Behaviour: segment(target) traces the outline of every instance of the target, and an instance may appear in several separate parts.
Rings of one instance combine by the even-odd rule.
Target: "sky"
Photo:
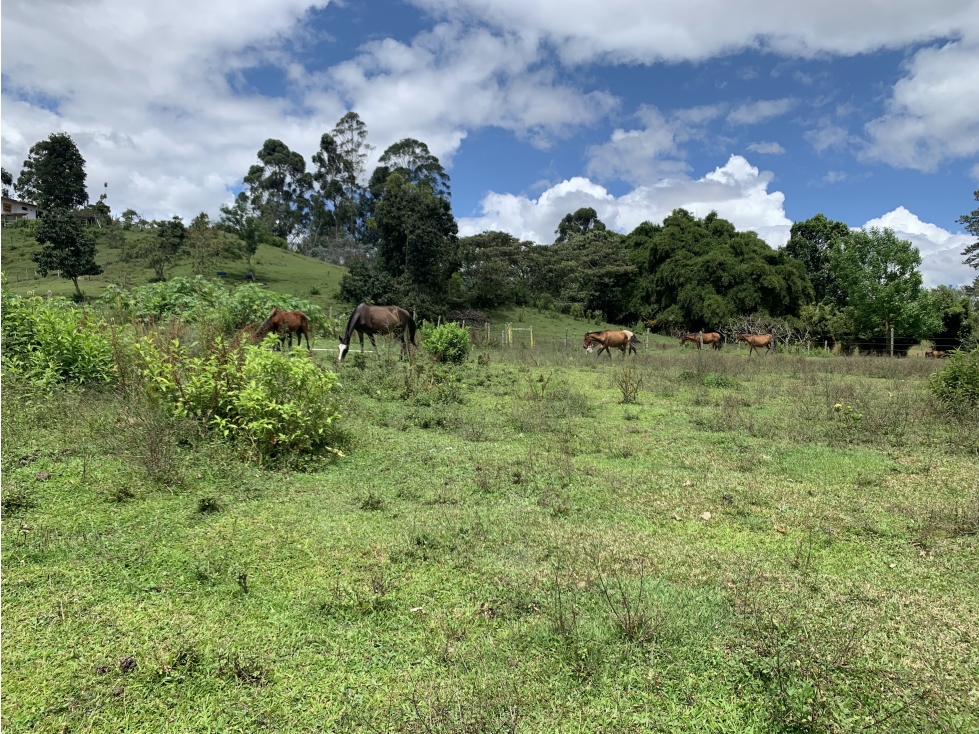
[[[677,206],[702,216],[712,210],[778,248],[787,241],[791,224],[820,213],[854,227],[889,227],[920,248],[925,285],[969,283],[975,275],[958,253],[973,240],[955,221],[974,207],[979,182],[979,0],[825,0],[816,4],[777,0],[351,0],[168,0],[5,0],[0,8],[0,158],[15,177],[32,144],[58,130],[71,133],[86,160],[92,199],[105,189],[114,212],[132,207],[148,219],[211,213],[233,198],[265,138],[278,138],[310,159],[320,139],[350,109],[367,122],[375,160],[389,144],[409,136],[426,142],[451,175],[453,208],[463,235],[498,228],[540,243],[552,242],[558,220],[581,206],[592,206],[609,227],[626,233],[643,221],[659,222]]]

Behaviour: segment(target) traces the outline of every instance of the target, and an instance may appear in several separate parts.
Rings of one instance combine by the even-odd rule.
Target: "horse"
[[[634,333],[628,330],[614,331],[606,330],[586,334],[583,341],[583,348],[590,353],[598,344],[598,356],[604,350],[611,356],[610,348],[619,348],[623,353],[624,357],[631,353],[637,353],[635,345],[640,343]]]
[[[717,332],[690,332],[680,337],[680,346],[687,342],[694,342],[700,350],[701,344],[708,345],[717,350],[721,349],[723,342],[721,334]]]
[[[306,336],[307,348],[311,349],[309,333],[308,318],[302,311],[294,311],[288,312],[278,307],[274,307],[268,319],[255,331],[256,338],[260,339],[272,331],[280,335],[280,340],[283,345],[288,337],[290,349],[294,333],[297,337],[298,346],[301,346],[303,336]]]
[[[937,350],[933,350],[935,349],[926,351],[924,356],[927,358],[946,358],[950,355],[947,351]]]
[[[367,335],[372,345],[376,350],[375,334],[395,333],[401,342],[403,354],[407,349],[405,334],[406,330],[411,346],[417,346],[415,342],[416,324],[411,314],[406,310],[397,306],[381,306],[361,303],[352,312],[339,345],[338,363],[344,361],[354,330],[358,334],[362,353],[364,345],[364,335]]]
[[[767,353],[774,351],[774,338],[772,334],[756,335],[744,333],[737,335],[736,342],[744,342],[750,345],[749,356],[757,349],[765,348]]]

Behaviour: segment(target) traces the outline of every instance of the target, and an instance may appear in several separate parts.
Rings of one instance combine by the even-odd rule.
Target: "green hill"
[[[336,295],[344,269],[297,253],[262,245],[254,257],[254,268],[257,281],[280,293],[301,296],[325,308],[339,305]],[[71,295],[73,287],[70,281],[53,276],[45,278],[36,277],[31,255],[39,247],[33,238],[24,228],[6,227],[0,236],[0,268],[6,277],[8,286],[15,294],[26,295],[31,291],[41,296],[49,290],[55,295]],[[122,263],[121,250],[100,244],[97,260],[104,269],[104,273],[91,279],[84,279],[79,283],[87,296],[97,297],[109,283],[139,285],[148,283],[153,274],[152,270],[137,263]],[[247,264],[241,260],[221,263],[214,270],[228,273],[224,280],[233,286],[246,281]],[[192,276],[190,263],[182,263],[173,269],[172,276]]]

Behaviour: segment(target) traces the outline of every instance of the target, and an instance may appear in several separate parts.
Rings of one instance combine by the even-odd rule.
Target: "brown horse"
[[[703,345],[708,345],[713,349],[721,349],[723,342],[721,334],[717,332],[690,332],[680,337],[680,345],[689,342],[695,343],[700,350],[701,346],[701,339]]]
[[[774,349],[774,338],[772,334],[756,335],[744,333],[737,335],[736,342],[744,342],[750,345],[749,357],[755,349],[766,348],[766,353],[771,353]]]
[[[926,351],[924,356],[927,358],[945,358],[949,357],[949,353],[947,351],[937,350],[932,350]]]
[[[641,343],[633,332],[626,330],[616,331],[606,330],[586,334],[583,341],[583,348],[590,353],[598,345],[598,356],[604,350],[611,356],[610,349],[615,348],[620,349],[625,357],[629,353],[638,353],[634,345]]]
[[[364,345],[364,335],[367,335],[372,345],[376,348],[375,334],[384,334],[393,333],[397,335],[402,345],[402,352],[407,351],[406,331],[411,344],[415,346],[416,323],[409,312],[397,306],[381,306],[362,303],[355,308],[349,319],[339,346],[338,362],[342,362],[349,348],[349,343],[355,330],[358,334],[362,353]]]
[[[283,346],[288,336],[289,345],[291,349],[293,333],[297,336],[297,345],[301,347],[303,335],[306,337],[307,348],[311,348],[307,315],[301,311],[288,311],[275,307],[268,318],[255,332],[256,338],[260,339],[271,332],[277,333]]]

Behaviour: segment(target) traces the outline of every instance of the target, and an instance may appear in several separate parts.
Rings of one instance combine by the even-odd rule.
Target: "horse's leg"
[[[358,335],[360,343],[361,348],[361,352],[363,355],[364,349],[364,333],[360,331],[358,331]]]

